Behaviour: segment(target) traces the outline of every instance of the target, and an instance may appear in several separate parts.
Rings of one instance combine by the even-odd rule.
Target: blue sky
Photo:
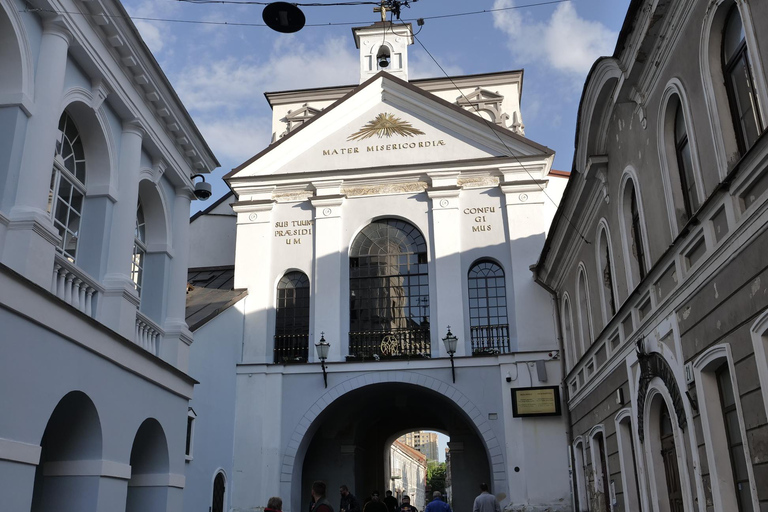
[[[192,210],[202,209],[229,190],[220,177],[268,145],[271,137],[271,113],[263,92],[359,83],[358,56],[350,27],[368,25],[379,19],[370,5],[349,6],[301,7],[309,23],[323,26],[307,26],[295,35],[280,34],[265,27],[179,23],[135,19],[137,26],[222,165],[207,179],[213,183],[213,197],[207,202],[193,202]],[[527,137],[556,150],[555,169],[571,170],[577,109],[586,74],[597,56],[612,54],[630,0],[574,0],[537,6],[530,5],[547,0],[420,0],[403,11],[404,20],[511,7],[519,9],[429,20],[416,36],[449,75],[459,75],[525,69],[521,109]],[[142,17],[213,22],[261,23],[262,5],[193,4],[176,0],[123,0],[128,12],[135,18]],[[445,76],[418,42],[410,47],[409,77],[420,78]]]

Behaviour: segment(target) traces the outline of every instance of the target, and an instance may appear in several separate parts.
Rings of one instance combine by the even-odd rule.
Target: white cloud
[[[218,59],[211,57],[206,61],[184,68],[174,82],[183,101],[193,110],[208,111],[222,108],[233,111],[264,103],[263,92],[337,85],[357,84],[358,78],[358,55],[350,52],[346,40],[330,38],[323,41],[317,48],[307,48],[305,44],[295,45],[278,44],[270,54],[269,60],[259,62],[253,58],[240,59],[233,57]]]
[[[565,73],[585,75],[598,57],[611,54],[618,35],[599,22],[587,20],[579,16],[572,2],[559,5],[548,20],[541,22],[534,21],[530,13],[524,13],[520,10],[498,11],[494,13],[494,26],[507,34],[509,47],[514,57],[523,63],[539,60],[557,70]],[[514,6],[514,0],[495,0],[494,9],[510,7]]]
[[[226,162],[243,162],[263,150],[269,144],[271,135],[271,125],[256,117],[248,119],[215,119],[198,123],[201,132],[219,159],[226,165]]]
[[[134,23],[145,42],[155,56],[158,56],[166,46],[172,47],[176,37],[172,35],[168,25],[153,21],[138,19],[134,19]],[[126,2],[125,5],[127,11],[132,18],[156,18],[171,17],[177,8],[170,3],[163,3],[151,1],[143,1],[137,4],[134,2]]]

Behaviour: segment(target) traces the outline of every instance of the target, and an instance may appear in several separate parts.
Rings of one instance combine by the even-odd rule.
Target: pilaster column
[[[47,212],[47,205],[53,162],[54,145],[58,137],[58,127],[68,50],[72,37],[61,16],[45,20],[40,46],[35,81],[34,115],[28,120],[25,143],[15,198],[9,213],[8,233],[2,256],[3,262],[29,279],[46,288],[50,287],[51,271],[53,263],[54,249],[59,237]]]
[[[233,205],[233,209],[237,214],[237,239],[235,261],[235,288],[245,288],[249,291],[244,303],[244,341],[242,363],[273,363],[273,333],[268,332],[268,313],[274,306],[272,300],[275,284],[270,272],[274,239],[272,227],[272,210],[276,201],[267,198],[262,200],[240,201]]]
[[[430,311],[431,319],[432,357],[448,357],[442,338],[446,336],[448,325],[459,340],[455,356],[464,356],[468,354],[469,333],[465,330],[464,317],[464,306],[462,288],[464,277],[461,267],[461,241],[459,197],[461,188],[456,185],[454,179],[452,185],[436,186],[426,191],[432,203],[431,228],[434,239],[434,276],[429,277],[436,290],[437,304],[433,304]],[[438,183],[433,177],[433,184]]]
[[[130,276],[136,221],[136,207],[138,199],[139,172],[144,131],[136,120],[123,123],[118,169],[118,199],[114,206],[108,248],[108,255],[104,280],[105,291],[102,298],[100,310],[101,321],[129,339],[133,339],[135,330],[136,314],[139,299]]]
[[[186,323],[185,316],[187,278],[188,270],[187,266],[189,247],[189,213],[191,200],[193,192],[191,188],[184,187],[177,189],[173,209],[172,235],[173,257],[170,263],[168,286],[167,316],[163,326],[165,333],[160,349],[160,357],[185,372],[188,368],[189,348],[193,339]]]
[[[557,349],[557,345],[551,312],[551,298],[546,291],[535,283],[530,268],[538,259],[546,237],[547,222],[544,203],[546,198],[543,190],[547,187],[547,179],[535,179],[500,183],[500,187],[505,196],[505,208],[507,219],[508,238],[511,255],[514,296],[514,307],[516,342],[512,342],[512,351]]]
[[[315,210],[315,256],[314,281],[312,289],[313,321],[313,330],[310,341],[310,360],[315,361],[317,357],[313,344],[319,341],[321,332],[325,332],[325,338],[330,344],[328,361],[341,361],[348,354],[349,344],[348,329],[343,329],[341,323],[341,314],[342,308],[348,307],[348,300],[342,297],[341,266],[342,262],[341,247],[342,220],[341,213],[344,196],[340,194],[318,195],[310,200]]]

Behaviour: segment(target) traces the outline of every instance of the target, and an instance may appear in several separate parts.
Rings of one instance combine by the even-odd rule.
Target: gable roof
[[[329,107],[298,128],[252,157],[245,162],[228,173],[223,177],[225,181],[231,180],[236,174],[275,149],[293,138],[296,134],[300,133],[318,120],[324,117],[373,83],[380,79],[388,80],[409,90],[423,97],[428,101],[438,104],[464,116],[473,123],[481,123],[498,134],[515,139],[548,155],[553,155],[555,151],[507,129],[490,122],[458,105],[451,103],[428,92],[410,83],[393,76],[385,71],[381,71],[355,88]]]
[[[195,331],[239,301],[247,295],[247,289],[234,289],[234,266],[226,266],[224,267],[192,268],[188,272],[188,281],[186,297],[186,305],[185,318],[190,330]]]

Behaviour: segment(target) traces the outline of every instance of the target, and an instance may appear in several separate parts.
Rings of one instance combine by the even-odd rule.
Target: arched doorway
[[[169,456],[165,433],[157,420],[151,418],[144,421],[138,430],[133,444],[130,458],[131,472],[131,478],[128,483],[126,512],[162,512],[167,510],[169,474]]]
[[[87,461],[102,460],[102,438],[101,425],[96,408],[88,396],[78,391],[73,391],[63,397],[54,410],[46,427],[41,443],[41,459],[36,471],[31,511],[36,512],[87,512],[96,510],[99,485],[99,476],[85,475],[82,469]]]
[[[389,450],[393,440],[402,433],[415,430],[435,430],[449,435],[451,440],[453,509],[470,511],[477,492],[477,485],[482,482],[492,483],[491,468],[486,447],[473,423],[462,408],[442,394],[421,386],[399,382],[382,382],[355,389],[338,398],[320,413],[307,431],[301,444],[306,447],[303,458],[298,456],[295,464],[301,464],[299,493],[293,483],[292,511],[307,510],[309,506],[309,489],[313,481],[320,480],[327,482],[330,503],[337,503],[339,486],[345,483],[361,502],[374,490],[382,492],[391,476],[389,472]],[[416,505],[420,511],[425,505],[421,503]]]
[[[214,479],[212,494],[212,499],[211,512],[225,512],[226,483],[226,479],[223,471],[218,471]]]

